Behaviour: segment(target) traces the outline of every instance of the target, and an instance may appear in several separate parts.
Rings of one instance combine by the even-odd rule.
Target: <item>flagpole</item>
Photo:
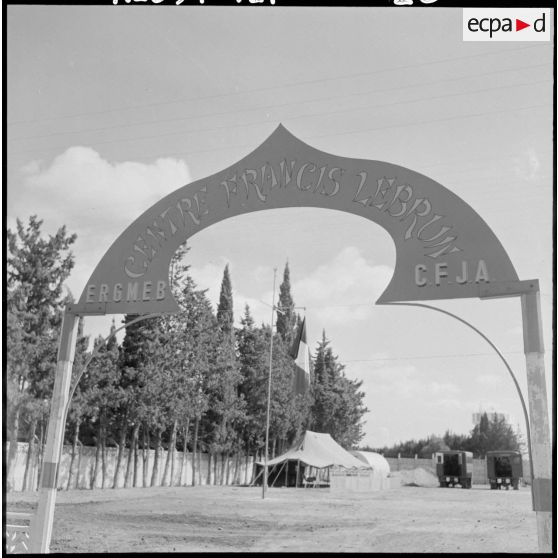
[[[273,345],[273,327],[275,304],[275,296],[276,274],[277,268],[274,268],[273,293],[272,298],[271,321],[270,357],[269,362],[268,382],[267,405],[266,424],[265,447],[264,470],[264,474],[262,486],[262,499],[265,499],[265,492],[267,488],[268,480],[268,456],[269,434],[270,408],[271,386],[272,363]]]

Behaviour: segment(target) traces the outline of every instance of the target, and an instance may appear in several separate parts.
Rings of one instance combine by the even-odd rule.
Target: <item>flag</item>
[[[304,394],[308,388],[310,383],[310,355],[306,337],[306,332],[305,317],[301,324],[293,345],[291,352],[291,356],[295,362],[295,369],[293,381],[293,384],[295,395]]]

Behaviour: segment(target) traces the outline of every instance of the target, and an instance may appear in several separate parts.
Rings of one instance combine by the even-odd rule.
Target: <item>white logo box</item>
[[[553,17],[550,9],[536,8],[463,8],[463,41],[511,41],[516,42],[549,41],[551,36],[551,29],[553,25]]]

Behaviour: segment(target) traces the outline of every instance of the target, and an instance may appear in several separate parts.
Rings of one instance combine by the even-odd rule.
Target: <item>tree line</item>
[[[273,339],[272,377],[270,402],[269,449],[271,457],[287,450],[307,429],[328,433],[345,448],[354,448],[363,437],[363,416],[368,410],[363,403],[362,381],[348,379],[324,332],[311,357],[311,382],[305,394],[293,393],[294,363],[290,353],[302,317],[296,311],[291,289],[289,265],[285,264],[279,296],[275,330],[268,324],[256,324],[247,304],[239,323],[235,326],[232,280],[228,264],[223,271],[219,301],[215,308],[190,275],[187,260],[188,247],[184,244],[174,255],[169,272],[172,292],[180,307],[179,313],[142,319],[137,315],[124,315],[125,332],[121,343],[117,340],[115,320],[107,334],[91,341],[84,333],[83,317],[79,321],[72,380],[75,387],[66,422],[65,442],[73,447],[68,488],[71,483],[72,467],[80,445],[96,447],[92,488],[99,477],[103,486],[116,486],[117,477],[123,473],[126,486],[153,486],[161,474],[164,484],[171,482],[175,451],[193,452],[192,464],[195,469],[197,452],[209,453],[210,463],[227,462],[230,456],[262,455],[264,448],[271,335]],[[18,218],[15,232],[7,229],[6,352],[5,362],[6,426],[8,445],[8,470],[14,463],[18,441],[29,442],[23,489],[29,488],[30,464],[42,454],[55,374],[58,341],[64,309],[74,298],[64,285],[75,264],[71,248],[77,238],[63,226],[53,235],[44,235],[40,218],[33,215],[25,225]],[[116,470],[109,480],[105,456],[108,447],[117,448]],[[150,450],[154,450],[151,478],[147,478]],[[139,452],[143,452],[143,472],[136,468]],[[167,459],[162,463],[162,450],[167,448]]]
[[[447,430],[443,436],[432,435],[422,439],[405,441],[389,447],[384,447],[371,450],[382,453],[385,457],[410,456],[418,455],[423,458],[430,458],[434,452],[445,450],[457,450],[473,452],[474,457],[485,458],[488,451],[507,450],[521,451],[523,443],[519,434],[506,420],[503,416],[496,415],[489,417],[487,413],[482,413],[479,421],[468,434],[456,434]]]

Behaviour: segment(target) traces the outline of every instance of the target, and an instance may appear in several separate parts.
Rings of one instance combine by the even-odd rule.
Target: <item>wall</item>
[[[71,488],[90,489],[93,475],[96,449],[92,447],[81,447],[74,461]],[[252,479],[255,457],[241,455],[238,460],[233,455],[229,459],[228,480],[223,484],[249,484]],[[173,486],[192,486],[192,452],[178,452],[174,453]],[[22,491],[23,481],[27,456],[27,443],[19,443],[14,468],[10,472],[6,485],[8,491]],[[392,471],[409,470],[421,468],[436,475],[433,459],[407,457],[386,457]],[[209,454],[198,453],[199,464],[196,473],[196,485],[215,484],[215,460],[212,460],[212,466],[209,472]],[[64,446],[58,480],[58,488],[67,489],[72,446]],[[117,452],[116,448],[106,448],[106,457],[105,488],[112,488],[116,466]],[[486,464],[484,459],[473,459],[473,484],[487,484]],[[28,480],[27,490],[36,490],[38,486],[38,460],[36,455],[31,457],[31,465]],[[125,477],[128,450],[124,450],[116,487],[120,488],[125,486]],[[166,449],[160,451],[159,473],[154,486],[163,486],[163,476],[167,455]],[[143,487],[143,453],[140,449],[138,453],[138,462],[136,467],[137,487]],[[147,461],[147,486],[150,486],[155,451],[150,449]],[[530,470],[528,457],[523,458],[523,479],[530,484]],[[102,474],[99,470],[95,484],[96,488],[102,488]],[[217,456],[218,476],[224,465],[221,456]],[[171,465],[164,485],[169,486]],[[7,456],[7,445],[5,449]]]
[[[192,485],[192,453],[175,452],[173,462],[169,463],[169,469],[166,480],[163,477],[167,455],[167,450],[161,450],[157,478],[154,486],[169,486],[172,471],[173,486],[183,486]],[[80,447],[75,457],[70,488],[89,489],[93,478],[96,447]],[[228,477],[223,484],[247,484],[251,482],[254,463],[254,456],[230,456],[228,463]],[[19,443],[14,467],[7,480],[7,491],[22,491],[28,444]],[[215,458],[212,458],[211,471],[209,471],[209,455],[204,453],[197,453],[196,485],[216,484]],[[95,488],[112,488],[116,468],[117,448],[106,448],[105,482],[103,487],[102,471],[98,471]],[[58,476],[58,488],[67,489],[72,450],[71,446],[64,446]],[[29,469],[27,490],[36,490],[38,486],[38,466],[37,459],[32,459],[35,465]],[[125,486],[125,476],[128,454],[128,450],[124,450],[116,487],[121,488]],[[143,487],[143,453],[140,449],[136,466],[137,487]],[[146,486],[150,486],[154,462],[155,450],[150,450],[147,459],[147,482]],[[217,455],[217,478],[220,479],[221,470],[226,471],[226,462]],[[133,486],[133,479],[128,485]]]
[[[390,482],[383,472],[372,471],[368,470],[361,470],[356,472],[344,470],[342,468],[334,469],[330,472],[330,492],[347,492],[351,491],[358,492],[364,492],[385,490],[390,488]]]
[[[431,459],[407,457],[386,457],[392,471],[407,470],[411,470],[417,468],[421,468],[436,475],[435,462]],[[479,458],[473,458],[473,474],[472,478],[474,484],[488,484],[487,476],[486,463],[485,459]],[[524,455],[523,462],[523,477],[528,485],[530,482],[530,473],[529,460]]]

